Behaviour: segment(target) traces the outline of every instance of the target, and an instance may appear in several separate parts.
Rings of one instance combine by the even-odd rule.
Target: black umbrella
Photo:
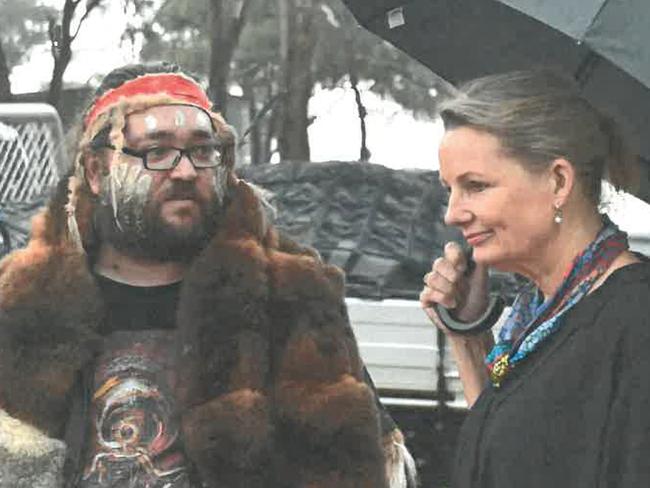
[[[360,24],[421,62],[447,81],[456,83],[487,74],[543,66],[551,66],[573,75],[580,84],[585,95],[594,104],[617,118],[630,138],[636,143],[644,163],[638,196],[650,202],[650,73],[650,0],[347,0],[343,0]]]

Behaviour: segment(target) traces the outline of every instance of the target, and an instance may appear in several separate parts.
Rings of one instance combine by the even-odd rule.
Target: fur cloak
[[[183,281],[177,318],[180,389],[175,393],[181,407],[182,434],[187,454],[206,484],[217,487],[297,487],[380,488],[389,486],[388,479],[404,459],[399,450],[400,433],[396,430],[382,438],[375,395],[363,381],[361,360],[344,304],[344,278],[337,268],[324,264],[315,253],[284,238],[271,226],[256,191],[243,181],[233,180],[226,212],[216,235],[192,264]],[[101,337],[98,332],[104,313],[102,299],[89,269],[87,256],[68,236],[64,209],[67,186],[64,181],[48,209],[34,219],[31,240],[26,248],[15,252],[0,262],[0,405],[10,416],[38,429],[49,438],[63,439],[69,429],[72,400],[83,370],[100,351]],[[88,227],[92,210],[87,194],[76,210],[81,229]]]

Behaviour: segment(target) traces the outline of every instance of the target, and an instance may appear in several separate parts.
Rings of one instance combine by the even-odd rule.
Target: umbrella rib
[[[580,87],[582,89],[586,83],[601,59],[599,55],[590,49],[585,57],[581,61],[576,70],[574,74],[574,78]]]
[[[609,0],[602,0],[602,1],[597,11],[593,17],[592,18],[589,24],[583,33],[581,39],[579,39],[579,43],[583,43],[584,39],[587,34],[591,29],[598,18],[604,9]]]

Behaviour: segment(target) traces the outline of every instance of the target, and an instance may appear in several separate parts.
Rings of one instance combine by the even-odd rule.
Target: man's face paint
[[[153,115],[147,115],[144,120],[146,128],[148,132],[152,132],[156,130],[158,125],[157,118]]]
[[[226,196],[229,171],[223,166],[205,169],[189,169],[189,161],[183,159],[180,164],[184,167],[166,171],[151,171],[144,168],[142,162],[123,154],[119,163],[113,162],[101,186],[100,198],[103,207],[96,217],[101,235],[120,249],[129,253],[156,259],[167,260],[190,258],[198,252],[216,229]],[[197,107],[165,105],[152,107],[128,116],[125,132],[125,146],[138,150],[162,146],[185,147],[217,141],[209,115]],[[185,123],[184,127],[176,127],[179,112]],[[151,130],[151,116],[156,122],[156,129]]]
[[[223,205],[225,198],[227,190],[228,175],[229,173],[227,167],[220,165],[214,168],[213,184],[216,197],[219,206]]]
[[[207,130],[212,128],[212,126],[210,118],[205,112],[199,111],[196,116],[196,126]]]
[[[122,232],[134,232],[138,237],[142,237],[144,231],[144,210],[149,197],[152,180],[151,175],[147,173],[141,165],[122,163],[111,165],[108,175],[103,179],[101,193],[102,205],[111,206],[116,227]]]
[[[180,128],[184,127],[186,123],[186,118],[185,114],[183,110],[180,109],[176,111],[174,118],[174,123],[175,127]]]
[[[163,261],[182,261],[190,259],[199,252],[216,229],[222,209],[221,202],[225,193],[225,187],[215,173],[211,172],[211,184],[214,188],[208,201],[201,200],[193,184],[185,181],[172,182],[168,180],[158,192],[155,191],[156,182],[149,172],[139,165],[128,163],[113,164],[109,172],[103,177],[100,193],[100,204],[96,217],[102,239],[113,244],[116,248],[132,256],[141,257]],[[163,217],[163,208],[166,202],[194,198],[199,209],[197,216],[190,224],[184,225],[174,224]],[[224,189],[217,191],[217,186]]]

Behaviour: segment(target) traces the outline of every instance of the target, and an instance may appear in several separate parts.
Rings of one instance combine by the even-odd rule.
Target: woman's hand
[[[433,262],[431,271],[424,276],[424,287],[420,295],[420,303],[430,320],[445,333],[457,366],[468,406],[472,406],[488,380],[487,370],[483,360],[494,344],[491,330],[475,335],[462,335],[451,331],[442,323],[433,307],[435,303],[450,309],[457,320],[470,323],[480,317],[488,306],[488,275],[486,266],[476,264],[475,268],[468,276],[466,272],[468,264],[465,254],[457,243],[451,242],[445,245],[444,254]]]
[[[465,254],[459,245],[454,242],[450,242],[445,245],[444,254],[433,262],[431,271],[424,276],[424,287],[420,295],[420,304],[432,322],[448,334],[455,334],[445,327],[432,306],[437,303],[450,310],[455,318],[462,322],[472,322],[482,315],[488,305],[488,275],[486,266],[476,264],[475,269],[467,277],[466,272],[468,264]]]

